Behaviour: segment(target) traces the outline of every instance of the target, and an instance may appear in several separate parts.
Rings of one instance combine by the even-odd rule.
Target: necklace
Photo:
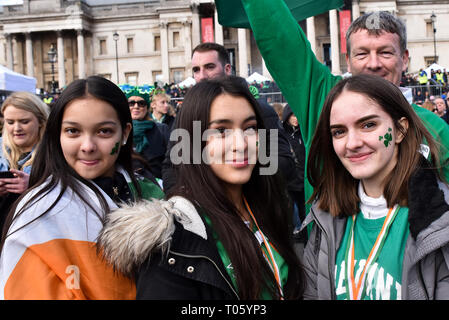
[[[347,294],[348,300],[361,300],[363,295],[364,295],[365,283],[367,272],[372,264],[376,261],[380,252],[381,251],[386,239],[390,228],[399,210],[399,206],[395,204],[394,208],[390,208],[375,242],[369,254],[362,272],[357,283],[354,277],[354,267],[355,263],[354,248],[354,228],[357,214],[352,216],[352,221],[345,257],[347,274],[346,278]]]
[[[263,242],[267,251],[268,255],[265,252],[261,247],[261,250],[273,273],[275,277],[277,283],[281,298],[283,301],[283,292],[281,284],[280,275],[280,271],[278,266],[274,258],[273,253],[271,249],[271,244],[263,233],[259,227],[254,215],[253,214],[245,197],[243,198],[246,208],[250,215],[255,225],[258,230],[255,235],[260,244],[260,246]]]

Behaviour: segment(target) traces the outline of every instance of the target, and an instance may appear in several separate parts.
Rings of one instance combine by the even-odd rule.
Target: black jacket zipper
[[[215,262],[210,258],[206,256],[202,255],[189,255],[177,252],[170,250],[170,251],[172,254],[187,258],[196,258],[205,259],[211,262],[216,269],[219,273],[220,275],[225,281],[237,299],[240,300],[239,296],[238,295],[233,286],[223,274],[220,269]]]

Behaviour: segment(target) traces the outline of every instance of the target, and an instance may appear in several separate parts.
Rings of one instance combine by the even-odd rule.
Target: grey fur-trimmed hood
[[[97,243],[102,252],[103,257],[119,271],[125,275],[131,276],[134,269],[146,262],[154,251],[168,252],[170,248],[170,244],[175,228],[174,219],[184,225],[185,229],[194,233],[207,240],[207,237],[205,226],[192,203],[186,199],[178,196],[167,200],[142,200],[135,204],[125,205],[107,215],[105,224],[99,235]]]

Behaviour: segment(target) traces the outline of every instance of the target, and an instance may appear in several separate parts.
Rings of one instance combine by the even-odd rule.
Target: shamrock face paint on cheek
[[[388,147],[392,140],[392,135],[391,133],[392,129],[390,128],[388,128],[388,132],[383,136],[379,136],[379,140],[380,142],[383,138],[385,140],[383,141],[386,148],[388,148]]]
[[[117,142],[114,147],[111,151],[110,155],[114,155],[114,154],[118,153],[119,148],[120,144],[120,142]]]

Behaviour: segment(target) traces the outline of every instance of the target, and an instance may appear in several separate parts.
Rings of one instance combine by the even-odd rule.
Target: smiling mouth
[[[232,166],[237,168],[246,167],[249,163],[248,158],[244,158],[246,159],[236,160],[232,160],[226,161],[226,164],[228,164]]]
[[[96,165],[99,161],[97,160],[80,160],[81,163],[85,165],[90,166]]]
[[[350,161],[354,163],[363,161],[370,157],[371,153],[364,153],[362,154],[352,155],[347,157],[349,160]]]

